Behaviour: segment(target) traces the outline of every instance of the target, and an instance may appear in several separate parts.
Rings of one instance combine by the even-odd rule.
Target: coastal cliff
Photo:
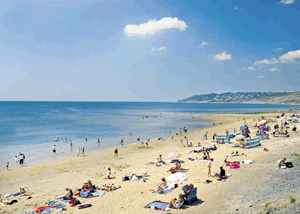
[[[268,104],[291,104],[300,105],[300,92],[238,92],[234,93],[229,92],[220,94],[215,93],[198,95],[194,95],[190,97],[179,100],[176,102],[195,103],[245,103]]]

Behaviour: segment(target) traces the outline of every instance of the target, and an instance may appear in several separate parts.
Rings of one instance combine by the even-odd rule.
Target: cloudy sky
[[[1,0],[0,18],[0,70],[1,74],[0,85],[0,100],[114,101],[175,101],[195,94],[246,91],[300,91],[300,30],[299,26],[300,14],[300,0],[253,0],[249,1],[233,0],[169,1],[97,0],[43,0],[19,1]]]

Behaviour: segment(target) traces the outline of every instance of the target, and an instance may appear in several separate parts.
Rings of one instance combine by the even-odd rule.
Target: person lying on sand
[[[173,208],[178,209],[182,207],[184,202],[183,194],[180,194],[178,198],[175,198],[170,201],[169,204],[168,209],[167,207],[166,211],[170,210],[170,208],[175,207]]]
[[[164,189],[168,188],[167,187],[167,183],[165,179],[165,178],[160,179],[162,180],[162,184],[161,182],[157,187],[157,190]]]
[[[166,172],[171,172],[172,173],[176,172],[181,168],[181,164],[177,162],[175,163],[175,167],[171,167],[171,169]]]
[[[110,184],[106,185],[107,184],[103,185],[103,187],[97,189],[99,189],[107,192],[111,191],[121,188],[121,186],[115,186],[114,184]]]
[[[4,206],[11,205],[14,203],[18,202],[18,201],[14,199],[15,200],[7,200],[7,198],[2,198],[1,196],[0,201]]]

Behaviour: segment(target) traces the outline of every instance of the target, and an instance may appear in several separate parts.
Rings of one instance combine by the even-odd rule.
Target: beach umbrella
[[[169,175],[167,178],[168,181],[179,182],[180,182],[188,180],[188,178],[185,174],[181,173],[176,173]]]
[[[241,135],[237,135],[234,139],[237,141],[241,141],[241,139],[242,139],[246,136]]]
[[[168,156],[170,159],[174,159],[179,157],[182,155],[180,153],[176,152],[172,152],[168,154]]]

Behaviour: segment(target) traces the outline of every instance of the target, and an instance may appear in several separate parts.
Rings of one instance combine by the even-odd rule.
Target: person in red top
[[[71,189],[67,188],[66,187],[67,195],[62,198],[65,200],[72,200],[73,198],[73,191]]]

